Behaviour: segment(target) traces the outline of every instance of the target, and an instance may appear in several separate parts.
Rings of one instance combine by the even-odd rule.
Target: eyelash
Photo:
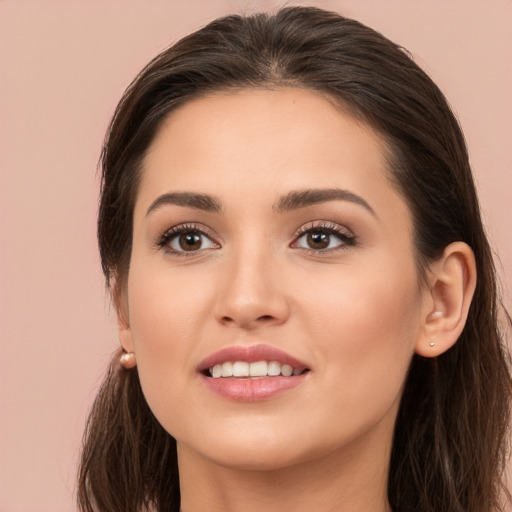
[[[309,233],[320,232],[332,235],[338,239],[342,244],[338,247],[327,249],[300,248],[303,250],[318,255],[326,255],[336,251],[345,250],[349,247],[353,247],[357,245],[357,238],[350,230],[332,222],[316,221],[303,226],[295,233],[294,244],[303,236]]]
[[[342,244],[338,247],[327,249],[300,248],[304,251],[319,255],[329,254],[335,251],[343,250],[357,245],[357,239],[349,230],[331,222],[317,221],[303,226],[295,233],[292,244],[296,244],[305,234],[316,232],[320,232],[332,235],[338,239]],[[168,253],[178,257],[187,257],[196,255],[201,250],[195,251],[178,251],[170,248],[169,244],[179,235],[189,232],[199,234],[206,237],[213,243],[217,245],[213,232],[201,226],[194,224],[184,224],[173,227],[158,237],[155,241],[155,245],[161,249],[165,249]]]
[[[175,256],[184,257],[194,256],[199,251],[177,251],[171,248],[169,244],[173,239],[182,234],[188,232],[197,233],[206,237],[217,245],[213,232],[203,227],[201,227],[195,224],[184,224],[182,225],[174,226],[158,237],[155,243],[156,246]]]

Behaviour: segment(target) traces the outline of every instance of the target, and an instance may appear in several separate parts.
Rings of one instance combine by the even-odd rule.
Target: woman
[[[88,422],[80,471],[79,502],[83,511],[315,510],[324,511],[499,511],[510,398],[508,363],[498,322],[499,307],[492,258],[482,225],[463,135],[441,92],[403,50],[379,34],[356,22],[316,8],[286,8],[273,15],[233,16],[217,20],[157,56],[129,86],[112,120],[102,155],[103,178],[98,233],[103,267],[119,320],[120,353],[115,356]]]

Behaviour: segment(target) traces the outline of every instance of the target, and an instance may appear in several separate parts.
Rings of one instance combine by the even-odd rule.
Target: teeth
[[[233,362],[226,362],[209,368],[209,372],[212,378],[229,377],[256,377],[277,376],[282,375],[288,377],[293,375],[297,376],[301,374],[304,369],[298,368],[294,368],[287,364],[281,364],[276,361],[261,361],[249,363],[242,361],[237,361]]]
[[[240,362],[238,361],[233,363],[233,376],[236,377],[248,377],[249,375],[249,363],[245,362]]]
[[[273,361],[268,364],[268,375],[271,376],[277,376],[281,374],[281,364],[275,361]]]
[[[226,362],[221,365],[217,365],[222,367],[222,377],[229,377],[233,376],[233,364],[230,362]]]
[[[293,367],[289,365],[285,364],[281,366],[281,372],[283,376],[291,376],[293,373]]]
[[[254,362],[250,363],[249,373],[251,377],[252,376],[256,377],[267,376],[267,371],[268,365],[266,361],[261,361],[259,362]]]

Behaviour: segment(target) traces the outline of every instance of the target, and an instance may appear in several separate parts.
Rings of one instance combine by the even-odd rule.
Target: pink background
[[[115,325],[104,290],[95,240],[95,226],[98,189],[96,166],[103,134],[120,94],[144,63],[171,42],[220,15],[273,7],[283,2],[239,0],[135,1],[49,1],[0,0],[0,54],[2,75],[0,87],[0,230],[0,512],[68,512],[75,509],[73,494],[76,462],[85,418],[109,355],[117,343]],[[512,185],[512,0],[324,0],[298,3],[330,8],[363,21],[409,49],[446,94],[457,113],[467,137],[488,230],[501,259],[504,285],[512,277],[512,235],[510,231],[510,204]],[[506,304],[512,304],[509,286]]]

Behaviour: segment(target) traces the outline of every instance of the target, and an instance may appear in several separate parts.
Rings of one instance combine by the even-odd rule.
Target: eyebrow
[[[222,211],[222,205],[218,199],[209,195],[191,192],[174,192],[164,194],[156,198],[147,210],[146,215],[148,215],[162,206],[169,204],[193,208],[208,212],[219,213]]]
[[[279,213],[302,208],[316,204],[336,200],[340,200],[354,203],[363,207],[374,216],[377,216],[373,208],[360,196],[348,190],[336,188],[328,189],[309,189],[298,191],[293,191],[281,198],[274,206],[274,211]]]
[[[332,188],[328,189],[308,189],[291,192],[280,198],[273,208],[276,213],[281,213],[307,207],[312,205],[335,200],[347,201],[362,206],[373,215],[377,216],[372,207],[360,196],[350,191],[337,188]],[[221,213],[223,210],[221,202],[218,198],[210,195],[192,192],[174,192],[164,194],[156,198],[147,210],[146,215],[148,215],[162,206],[170,204],[198,209],[204,211],[214,213]]]

